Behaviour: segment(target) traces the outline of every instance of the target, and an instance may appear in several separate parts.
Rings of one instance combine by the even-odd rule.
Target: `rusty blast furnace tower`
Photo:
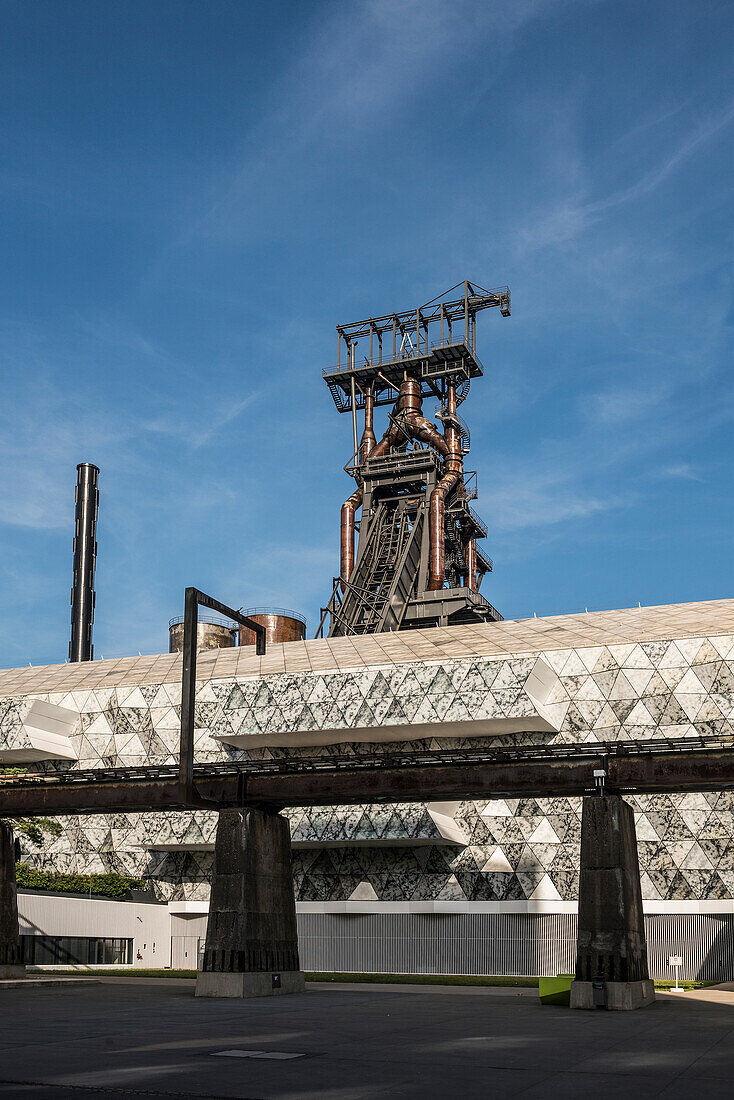
[[[456,411],[469,395],[471,381],[484,373],[476,352],[477,313],[495,305],[503,316],[510,316],[510,295],[507,287],[488,291],[466,280],[427,304],[416,309],[338,326],[338,365],[323,372],[338,411],[352,414],[353,454],[345,468],[358,486],[342,506],[340,572],[316,634],[334,637],[420,627],[502,619],[479,590],[484,574],[492,570],[492,562],[476,544],[487,535],[487,528],[468,503],[477,497],[476,474],[463,469],[470,444],[469,430]],[[388,406],[388,427],[378,443],[374,431],[374,409]],[[432,400],[438,426],[423,415],[423,404]],[[358,413],[363,413],[363,430],[359,438]]]

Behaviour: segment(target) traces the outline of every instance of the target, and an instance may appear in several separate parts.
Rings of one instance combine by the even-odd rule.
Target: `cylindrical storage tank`
[[[197,650],[205,650],[234,647],[237,628],[231,621],[224,619],[204,616],[199,619],[197,630]],[[184,619],[182,615],[169,620],[169,652],[179,652],[183,651],[184,629]]]
[[[244,610],[243,614],[266,627],[266,646],[271,644],[304,640],[306,635],[306,619],[297,612],[280,608],[272,608],[258,607]],[[239,630],[239,645],[254,645],[256,641],[256,634],[248,628],[241,626]]]

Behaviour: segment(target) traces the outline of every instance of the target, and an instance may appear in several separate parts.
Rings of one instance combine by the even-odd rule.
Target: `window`
[[[132,939],[115,938],[54,937],[23,935],[21,939],[21,958],[24,963],[30,965],[123,965],[132,963]]]

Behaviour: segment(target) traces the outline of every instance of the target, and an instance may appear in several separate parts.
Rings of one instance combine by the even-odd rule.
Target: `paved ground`
[[[302,995],[251,1001],[195,1001],[191,980],[106,979],[94,984],[0,991],[0,1095],[28,1100],[83,1100],[90,1097],[193,1097],[294,1100],[373,1100],[377,1098],[493,1098],[618,1098],[690,1100],[691,1095],[716,1100],[734,1096],[734,992],[724,988],[660,997],[655,1006],[633,1013],[578,1012],[538,1004],[536,991],[471,988],[342,986],[314,984]],[[272,1054],[301,1054],[299,1058],[270,1058]],[[240,1056],[220,1055],[235,1050]]]

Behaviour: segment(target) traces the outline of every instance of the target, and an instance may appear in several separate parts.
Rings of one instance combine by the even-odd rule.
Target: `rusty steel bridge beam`
[[[557,796],[582,795],[595,789],[594,768],[605,767],[607,789],[638,790],[642,792],[715,790],[734,784],[734,751],[713,751],[615,757],[597,756],[544,762],[480,763],[391,768],[378,767],[369,770],[245,776],[243,793],[247,802],[298,806],[356,804],[380,801],[435,801],[454,799],[514,796]]]
[[[378,764],[368,767],[281,772],[232,771],[225,774],[194,775],[196,799],[188,803],[175,777],[140,774],[133,778],[107,781],[14,783],[0,786],[0,817],[45,816],[80,813],[140,812],[181,809],[198,805],[213,809],[245,805],[268,807],[359,804],[380,801],[437,801],[449,799],[531,796],[542,797],[581,795],[594,789],[594,768],[605,768],[607,791],[680,792],[715,790],[734,786],[734,750],[702,750],[594,756],[586,749],[568,757],[545,761],[481,762],[391,767]]]
[[[15,818],[31,816],[55,816],[79,813],[143,812],[183,809],[200,803],[186,803],[179,782],[172,779],[136,778],[128,781],[71,784],[67,783],[0,787],[0,815]],[[196,792],[200,797],[213,799],[209,809],[216,810],[221,805],[237,805],[240,787],[239,776],[218,777],[214,783],[196,782]]]

